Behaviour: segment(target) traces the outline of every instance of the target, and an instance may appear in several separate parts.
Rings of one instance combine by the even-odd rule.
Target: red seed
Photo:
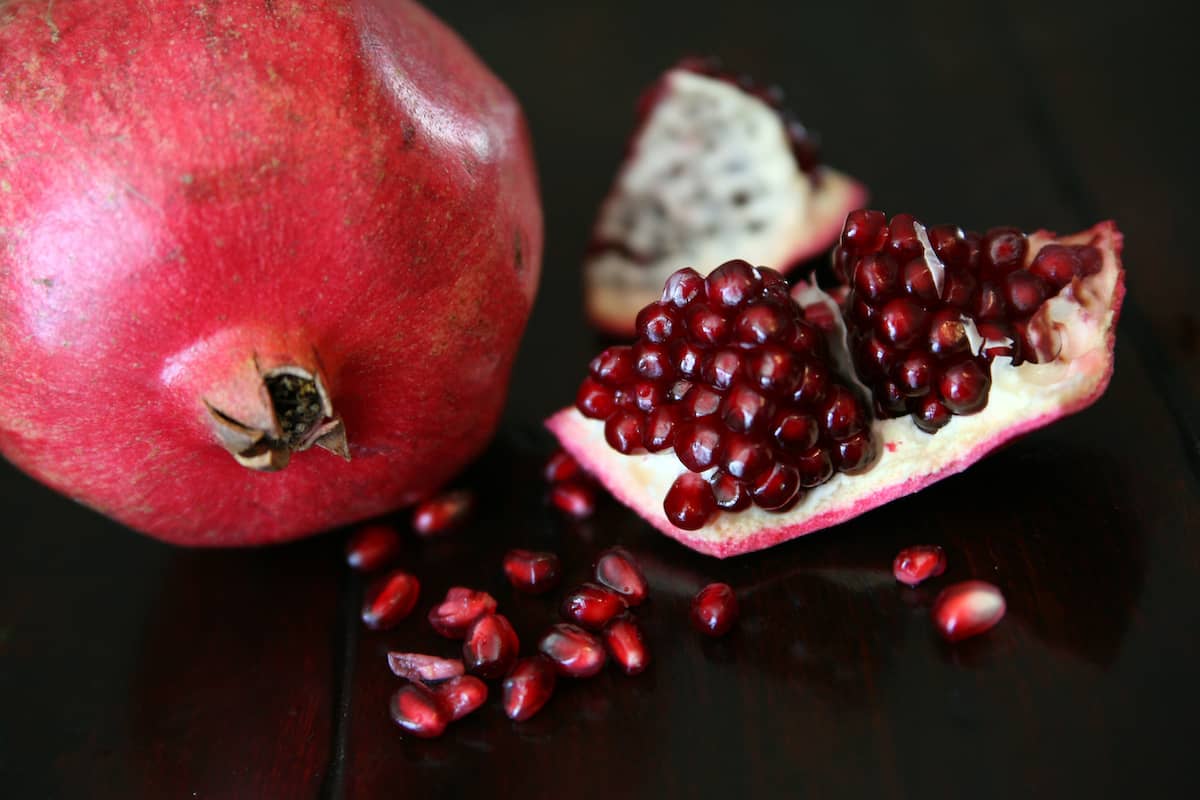
[[[446,659],[429,655],[413,653],[389,652],[387,656],[389,667],[398,676],[414,682],[433,683],[444,681],[463,675],[465,670],[461,661],[457,659]]]
[[[600,630],[614,617],[626,609],[626,604],[620,595],[607,587],[592,583],[584,583],[566,596],[561,604],[560,611],[561,616],[568,621],[592,630]]]
[[[408,733],[420,738],[435,738],[441,735],[450,721],[451,712],[436,694],[419,683],[409,683],[393,694],[390,704],[390,711],[393,721]]]
[[[551,456],[544,468],[545,480],[552,485],[579,478],[583,476],[583,472],[577,461],[568,453],[564,450],[560,449]]]
[[[434,688],[436,694],[448,712],[453,722],[459,720],[481,707],[488,698],[488,690],[486,684],[478,678],[468,675],[463,675],[452,679]]]
[[[905,548],[896,555],[893,562],[893,574],[897,580],[910,586],[915,586],[928,579],[939,576],[944,573],[947,563],[945,553],[939,545],[917,545]]]
[[[592,377],[606,385],[617,388],[632,380],[635,374],[635,360],[631,346],[615,346],[606,349],[594,358],[589,365],[589,371]]]
[[[840,242],[851,254],[858,255],[878,252],[888,240],[888,229],[886,217],[883,212],[864,209],[851,211],[847,217]]]
[[[716,504],[711,485],[702,476],[691,472],[686,472],[677,477],[664,499],[664,512],[670,522],[677,527],[684,530],[696,530],[704,526],[712,517],[716,511]]]
[[[394,571],[375,583],[367,593],[367,600],[363,607],[361,617],[364,624],[372,630],[383,630],[393,627],[410,614],[417,601],[419,594],[419,582],[415,576],[402,571]]]
[[[559,673],[567,677],[582,678],[592,677],[602,670],[607,658],[604,647],[596,636],[577,626],[569,624],[558,624],[551,627],[539,643],[538,649],[554,663]]]
[[[685,268],[675,272],[668,278],[661,296],[661,302],[670,304],[680,308],[688,305],[705,291],[704,278],[692,268]]]
[[[455,639],[463,639],[472,624],[481,617],[495,612],[497,604],[494,598],[486,592],[478,591],[463,587],[454,587],[449,589],[443,601],[429,611],[428,620],[435,631],[446,638]]]
[[[573,481],[569,481],[553,486],[550,493],[550,503],[561,511],[575,518],[585,518],[593,513],[595,506],[595,492],[591,487],[585,484]]]
[[[455,528],[465,520],[473,508],[473,496],[469,491],[459,490],[444,493],[418,505],[413,515],[413,528],[419,534],[425,536],[446,532]]]
[[[726,634],[737,620],[739,609],[736,596],[731,587],[723,583],[712,583],[700,590],[691,603],[690,618],[693,625],[698,631],[712,637],[719,637]]]
[[[519,591],[531,594],[542,594],[557,585],[561,576],[561,565],[558,556],[552,553],[516,549],[506,552],[503,561],[503,569],[511,585]]]
[[[532,717],[542,709],[552,696],[557,680],[557,671],[554,663],[541,655],[519,660],[506,677],[502,685],[502,702],[506,716],[515,721],[523,721]]]
[[[615,390],[601,383],[592,377],[588,377],[582,383],[576,397],[576,406],[582,414],[593,419],[606,419],[616,408]]]
[[[603,637],[609,653],[627,675],[638,675],[646,669],[649,663],[649,655],[640,629],[632,617],[625,615],[612,620],[603,632]]]
[[[998,588],[991,584],[980,580],[970,580],[949,586],[941,592],[934,602],[932,612],[935,623],[941,635],[949,641],[954,642],[986,632],[1002,619],[1006,610],[1005,600]]]
[[[597,561],[594,573],[597,581],[620,595],[628,606],[637,606],[644,602],[648,593],[646,580],[631,554],[623,548],[615,547],[603,552]]]
[[[486,680],[499,678],[505,674],[516,659],[519,649],[519,640],[515,631],[504,615],[490,614],[477,619],[467,632],[463,647],[463,660],[466,671]]]
[[[400,549],[400,538],[395,529],[389,526],[380,524],[371,524],[362,527],[349,538],[346,547],[346,560],[350,567],[361,572],[372,572],[381,568],[396,558]]]

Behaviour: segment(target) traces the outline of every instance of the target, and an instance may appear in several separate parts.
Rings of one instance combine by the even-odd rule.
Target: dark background
[[[541,294],[518,365],[503,433],[463,482],[480,490],[485,510],[461,535],[433,542],[409,542],[403,561],[423,577],[421,614],[455,582],[490,589],[529,641],[553,615],[553,601],[513,598],[498,574],[499,554],[514,544],[558,550],[575,580],[602,546],[623,542],[649,570],[654,595],[643,616],[657,664],[637,680],[614,674],[563,688],[539,718],[513,726],[493,702],[434,742],[403,740],[387,719],[386,700],[397,684],[382,660],[387,648],[450,651],[414,621],[389,634],[363,633],[355,623],[362,587],[340,564],[341,534],[263,552],[185,552],[135,536],[0,465],[0,795],[8,797],[511,797],[880,796],[1081,797],[1192,794],[1200,657],[1200,313],[1200,276],[1187,238],[1197,231],[1195,77],[1200,71],[1187,4],[1007,3],[599,2],[588,5],[460,0],[433,3],[524,100],[538,149],[549,233]],[[539,465],[552,448],[539,420],[568,401],[597,342],[580,320],[578,262],[593,216],[622,152],[638,92],[679,55],[710,52],[783,85],[800,117],[822,134],[827,161],[868,182],[875,207],[973,227],[1006,224],[1071,231],[1112,216],[1126,233],[1129,298],[1121,322],[1115,379],[1107,395],[1086,413],[1029,436],[961,475],[825,533],[726,563],[688,553],[607,499],[592,520],[570,524],[543,507]],[[950,648],[934,637],[926,607],[939,585],[974,575],[997,582],[1008,598],[1010,615],[989,635]],[[732,582],[743,601],[743,623],[727,640],[702,642],[683,625],[688,596],[713,578]],[[889,561],[901,545],[937,542],[950,554],[946,578],[911,591],[890,579]]]

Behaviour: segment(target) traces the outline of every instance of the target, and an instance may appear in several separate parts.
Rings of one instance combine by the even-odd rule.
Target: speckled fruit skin
[[[53,4],[16,1],[0,9],[0,447],[18,467],[77,500],[155,537],[186,545],[251,545],[292,539],[408,505],[439,487],[485,446],[498,423],[512,360],[535,294],[542,250],[542,221],[528,132],[517,102],[457,36],[419,6],[403,0],[285,3],[250,0],[62,0]],[[258,474],[239,465],[215,440],[202,397],[257,360],[319,364],[349,437],[350,462],[317,448],[296,454],[282,472]]]

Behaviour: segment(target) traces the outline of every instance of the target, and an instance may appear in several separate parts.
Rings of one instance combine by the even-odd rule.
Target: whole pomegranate
[[[512,360],[537,288],[543,225],[525,120],[512,96],[456,35],[421,7],[405,0],[326,0],[301,4],[238,0],[62,0],[54,4],[17,1],[4,4],[0,37],[0,451],[25,471],[89,506],[159,538],[190,545],[247,545],[291,539],[412,503],[441,485],[484,447],[498,423]]]

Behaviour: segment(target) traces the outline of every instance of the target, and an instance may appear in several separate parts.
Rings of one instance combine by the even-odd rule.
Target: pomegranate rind
[[[663,499],[674,480],[684,469],[672,453],[621,455],[605,442],[603,422],[587,419],[574,408],[559,411],[545,423],[567,451],[615,497],[663,533],[697,552],[723,558],[766,548],[846,521],[965,470],[1001,445],[1092,405],[1108,388],[1114,365],[1115,332],[1125,291],[1121,254],[1124,238],[1110,220],[1073,236],[1059,238],[1044,230],[1030,235],[1029,261],[1045,243],[1092,244],[1104,255],[1099,273],[1073,281],[1037,311],[1065,339],[1061,354],[1051,362],[1013,367],[1007,358],[997,358],[992,367],[993,381],[987,408],[973,415],[958,416],[937,435],[920,432],[909,416],[873,422],[873,435],[882,447],[879,462],[865,474],[854,476],[839,474],[813,490],[791,511],[777,515],[754,508],[738,513],[721,513],[699,531],[685,531],[672,526],[663,510]],[[803,284],[796,289],[804,306],[825,295]],[[848,354],[842,353],[839,360],[848,363]]]
[[[643,162],[649,159],[644,137],[654,126],[655,113],[676,97],[692,94],[710,95],[733,114],[757,120],[765,141],[744,143],[746,147],[765,146],[770,152],[753,159],[754,163],[772,165],[763,168],[773,184],[771,188],[786,204],[762,215],[768,226],[759,233],[724,234],[715,237],[692,235],[665,251],[643,259],[632,246],[629,253],[603,246],[585,260],[585,307],[588,321],[602,332],[621,337],[633,336],[636,312],[658,299],[665,279],[680,266],[714,266],[734,258],[770,265],[785,272],[827,250],[838,239],[847,213],[866,204],[867,192],[864,186],[845,174],[821,165],[811,175],[801,170],[790,150],[784,124],[777,109],[725,80],[678,68],[666,72],[652,92],[656,100],[635,135],[628,155],[618,171],[613,187],[601,206],[593,232],[594,241],[627,244],[612,230],[625,204],[638,201],[644,191],[660,199],[669,192],[659,177],[647,178]],[[704,160],[698,153],[689,162]]]

